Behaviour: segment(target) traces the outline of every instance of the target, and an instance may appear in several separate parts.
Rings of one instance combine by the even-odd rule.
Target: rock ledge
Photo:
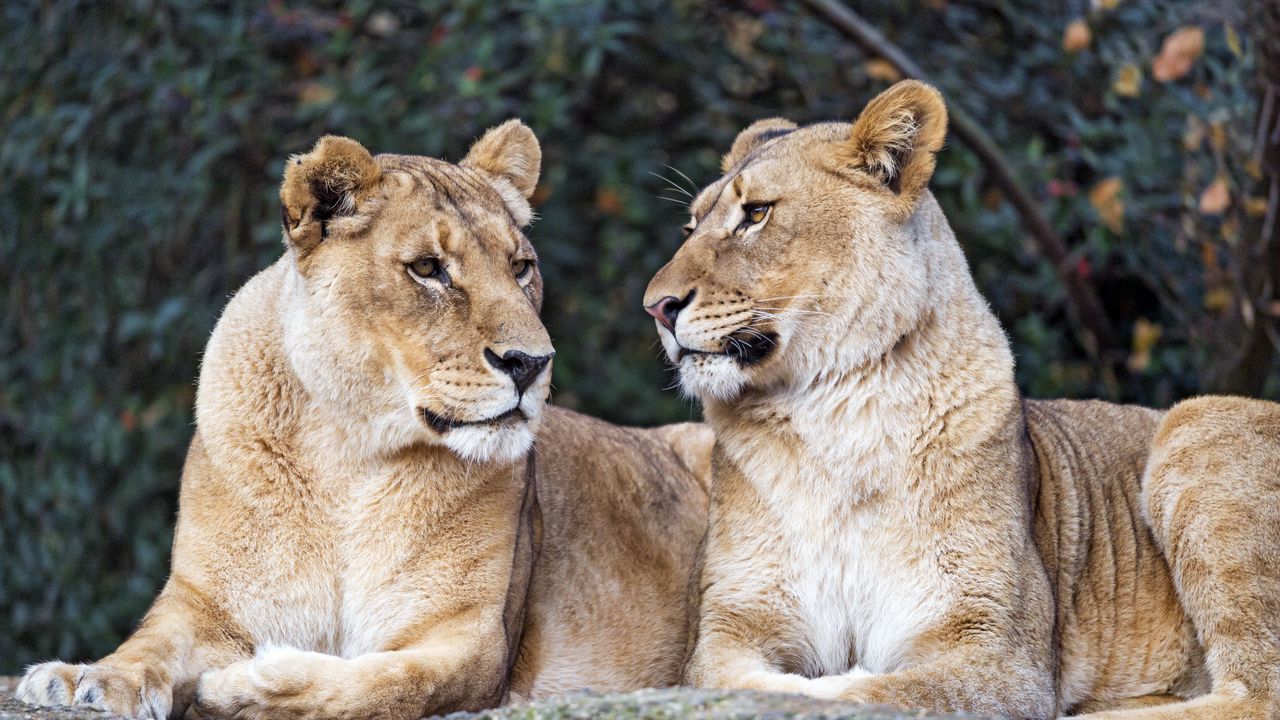
[[[684,688],[670,688],[618,694],[578,693],[476,713],[455,713],[445,716],[445,720],[670,720],[689,718],[696,720],[746,720],[756,718],[772,720],[802,719],[807,720],[904,720],[922,718],[950,718],[973,717],[960,715],[931,715],[870,706],[824,701],[799,696],[739,691],[735,692],[713,691]],[[15,700],[13,694],[18,678],[0,678],[0,720],[108,720],[117,716],[89,710],[66,708],[33,708]]]

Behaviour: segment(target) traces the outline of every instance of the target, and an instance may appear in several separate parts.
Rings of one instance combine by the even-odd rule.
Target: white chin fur
[[[748,382],[748,376],[734,359],[723,356],[686,356],[679,365],[681,387],[684,393],[704,401],[710,400],[729,401],[739,395]]]
[[[504,463],[519,460],[529,452],[534,442],[541,420],[549,378],[545,378],[521,398],[519,407],[527,420],[518,424],[497,426],[467,426],[455,428],[446,432],[441,439],[443,444],[462,459],[469,462],[491,462]]]
[[[494,426],[468,426],[455,428],[447,431],[442,438],[443,444],[465,461],[474,462],[512,462],[525,456],[532,446],[535,438],[534,432],[527,422],[513,425]]]

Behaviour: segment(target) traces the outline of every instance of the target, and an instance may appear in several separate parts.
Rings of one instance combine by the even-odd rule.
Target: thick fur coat
[[[170,579],[135,633],[114,653],[92,665],[46,663],[30,668],[16,694],[31,703],[84,705],[149,718],[191,715],[246,718],[405,718],[492,706],[514,693],[525,698],[581,686],[620,690],[675,682],[686,652],[687,584],[704,523],[711,437],[705,426],[683,426],[645,431],[621,428],[545,405],[553,346],[538,316],[543,290],[535,252],[523,234],[541,161],[537,141],[526,127],[513,120],[486,133],[457,166],[427,157],[370,154],[352,139],[329,137],[287,163],[281,191],[286,253],[248,283],[230,301],[208,344],[199,381],[195,433],[184,468]]]
[[[1102,403],[1024,400],[1018,392],[1010,343],[974,283],[959,245],[927,185],[946,131],[946,110],[936,90],[908,80],[874,98],[856,121],[803,127],[775,118],[746,128],[723,161],[724,175],[694,199],[687,241],[650,283],[645,301],[685,390],[703,400],[716,435],[710,527],[701,574],[697,637],[685,679],[694,685],[775,690],[941,711],[964,710],[1020,719],[1097,711],[1097,718],[1275,719],[1280,708],[1280,404],[1235,398],[1200,398],[1162,412]]]

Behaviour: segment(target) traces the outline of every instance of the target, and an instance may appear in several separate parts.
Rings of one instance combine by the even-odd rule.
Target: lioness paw
[[[750,671],[740,677],[734,686],[738,688],[758,691],[794,694],[820,697],[812,679],[796,674],[764,670]]]
[[[72,665],[56,661],[30,667],[14,694],[20,700],[37,706],[76,705],[111,712],[115,714],[152,720],[163,720],[168,717],[172,704],[172,689],[153,673],[143,668],[124,669],[103,665]]]
[[[874,675],[858,666],[842,674],[820,677],[812,679],[806,693],[811,696],[822,699],[837,699],[854,702],[863,702],[862,695],[859,691],[860,681]]]
[[[15,693],[18,700],[37,706],[49,706],[70,705],[76,688],[76,679],[85,665],[74,665],[58,662],[48,662],[29,667]]]
[[[341,667],[346,661],[338,657],[287,648],[277,648],[264,651],[253,659],[237,662],[223,668],[204,672],[198,681],[191,711],[195,717],[278,718],[299,718],[314,717],[331,699],[334,688],[341,686]]]

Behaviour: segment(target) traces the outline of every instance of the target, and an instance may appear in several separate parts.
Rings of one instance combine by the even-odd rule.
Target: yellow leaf
[[[1204,33],[1202,29],[1193,26],[1180,28],[1165,38],[1160,52],[1152,63],[1152,77],[1160,82],[1169,82],[1185,76],[1202,53],[1204,48]]]
[[[1071,53],[1078,52],[1088,47],[1091,41],[1091,32],[1088,25],[1084,19],[1076,19],[1069,23],[1065,29],[1062,41],[1062,46],[1065,51]]]
[[[1118,234],[1123,231],[1124,203],[1120,196],[1124,187],[1121,179],[1117,177],[1110,177],[1099,182],[1091,189],[1088,195],[1089,201],[1096,211],[1104,224],[1114,233]]]
[[[1229,24],[1225,26],[1226,40],[1228,47],[1237,58],[1243,57],[1243,51],[1239,35],[1233,26]]]
[[[303,104],[315,104],[322,105],[331,103],[335,98],[337,93],[333,88],[320,82],[310,81],[299,84],[298,93],[298,100]]]
[[[1234,247],[1238,245],[1239,241],[1239,223],[1236,214],[1231,214],[1225,218],[1221,224],[1219,236],[1230,247]]]
[[[1145,318],[1138,318],[1134,326],[1132,342],[1132,351],[1128,361],[1129,368],[1135,372],[1145,371],[1150,365],[1152,350],[1162,335],[1162,328],[1159,324],[1151,322]]]
[[[1267,199],[1262,197],[1251,196],[1244,199],[1244,207],[1247,215],[1254,217],[1259,217],[1265,214],[1268,207],[1268,203]]]
[[[766,31],[764,22],[754,17],[734,16],[730,22],[726,43],[730,50],[740,57],[746,57],[752,55],[755,51],[754,47],[756,40]]]
[[[1212,147],[1219,152],[1225,151],[1227,147],[1228,139],[1227,129],[1225,123],[1221,121],[1215,121],[1210,124],[1209,128],[1210,132],[1209,134]]]
[[[1206,133],[1206,127],[1204,122],[1194,115],[1188,115],[1186,121],[1186,126],[1183,136],[1183,145],[1185,150],[1190,151],[1196,151],[1204,140]]]
[[[1199,198],[1199,212],[1206,215],[1221,215],[1230,205],[1231,199],[1226,177],[1219,176],[1203,190]]]
[[[893,64],[882,58],[873,58],[865,62],[864,67],[864,71],[869,78],[889,82],[895,82],[903,77],[901,73]]]
[[[1093,10],[1111,10],[1115,8],[1119,5],[1119,0],[1093,0],[1092,4]]]
[[[1206,309],[1213,311],[1220,311],[1228,307],[1231,301],[1231,293],[1226,287],[1219,287],[1207,292],[1204,297],[1204,305]]]
[[[1113,91],[1124,97],[1136,97],[1140,92],[1142,80],[1142,72],[1137,65],[1130,63],[1121,67],[1118,71],[1112,87]]]

